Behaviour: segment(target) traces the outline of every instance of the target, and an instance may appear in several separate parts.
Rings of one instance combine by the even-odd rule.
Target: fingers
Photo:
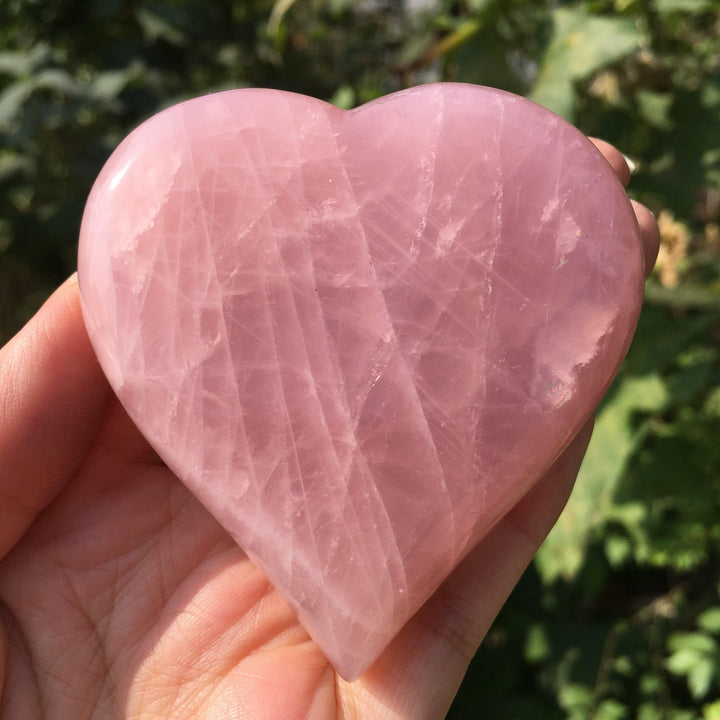
[[[658,253],[660,238],[658,226],[654,216],[647,207],[636,201],[630,200],[637,218],[643,244],[646,278],[652,272]],[[631,176],[631,169],[628,163],[628,159],[613,146],[605,141],[597,138],[590,138],[591,142],[597,147],[611,165],[624,187],[628,186]]]
[[[88,339],[82,319],[76,278],[74,276],[57,290],[19,334],[0,350],[0,511],[0,558],[20,539],[39,512],[49,504],[76,470],[92,442],[111,394]]]
[[[597,138],[589,138],[592,142],[604,156],[615,172],[623,187],[627,187],[629,183],[631,175],[631,170],[624,155],[608,142]]]
[[[654,266],[658,253],[660,241],[660,235],[658,225],[654,216],[648,208],[636,201],[631,200],[638,222],[643,243],[644,248],[645,270],[646,278],[650,275]]]
[[[409,622],[381,657],[361,679],[362,688],[353,688],[356,702],[367,703],[367,710],[384,706],[385,713],[376,713],[381,718],[409,717],[420,718],[444,717],[471,659],[498,612],[566,504],[592,432],[592,420],[580,432],[539,483],[515,506],[457,568],[426,604]]]
[[[7,661],[8,647],[7,636],[2,623],[0,621],[0,702],[2,702],[3,691],[5,682]]]

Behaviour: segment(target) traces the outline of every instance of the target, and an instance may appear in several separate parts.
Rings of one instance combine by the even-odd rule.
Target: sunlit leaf
[[[703,706],[703,720],[720,720],[720,699],[711,703],[709,703]]]
[[[699,615],[697,619],[697,623],[699,627],[708,632],[715,634],[720,634],[720,607],[712,607]]]
[[[682,652],[686,652],[697,655],[714,653],[718,648],[717,642],[711,637],[703,633],[693,632],[677,633],[669,638],[668,645],[671,651],[676,654]]]
[[[574,83],[623,58],[637,48],[642,40],[642,33],[632,21],[622,18],[591,15],[584,5],[557,8],[553,14],[553,34],[542,58],[535,85],[529,97],[570,120],[574,117]]]
[[[80,86],[70,73],[61,69],[51,68],[47,68],[38,72],[34,77],[34,84],[35,88],[42,88],[70,95],[74,95],[81,92]]]
[[[717,3],[713,0],[655,0],[655,8],[659,13],[664,15],[676,13],[699,13],[708,12],[717,9]]]
[[[97,100],[106,101],[116,98],[125,87],[135,74],[132,70],[128,69],[123,70],[105,71],[98,74],[93,80],[88,93]]]
[[[609,699],[602,701],[594,714],[594,718],[597,720],[621,720],[630,717],[630,709],[625,705],[617,701]]]
[[[525,656],[529,662],[539,662],[543,660],[547,657],[551,650],[549,640],[545,629],[540,623],[535,623],[529,629],[526,641],[525,650]]]
[[[671,116],[671,112],[673,97],[671,93],[663,93],[650,90],[644,90],[637,92],[635,98],[640,112],[648,124],[663,130],[670,130],[673,126],[673,121]]]
[[[336,92],[330,100],[331,103],[342,109],[351,109],[356,103],[355,93],[352,87],[348,85],[343,85],[338,88]]]
[[[174,45],[185,45],[185,36],[181,30],[176,27],[166,18],[159,13],[146,8],[141,7],[136,14],[139,23],[146,37],[152,42],[159,40],[163,40]]]
[[[585,712],[591,708],[593,704],[593,694],[589,688],[580,684],[568,684],[561,689],[558,698],[561,706],[566,710],[572,713],[577,712]]]
[[[696,699],[703,699],[707,697],[711,689],[716,670],[716,663],[708,659],[695,665],[688,674],[688,686],[692,695]]]
[[[5,74],[17,78],[29,75],[50,58],[51,54],[50,47],[45,43],[38,43],[30,49],[26,51],[10,51],[0,52],[0,74]]]
[[[597,416],[593,436],[568,505],[537,555],[536,565],[547,582],[561,576],[567,578],[573,577],[582,565],[586,545],[593,531],[603,524],[612,507],[612,498],[630,457],[642,437],[631,424],[632,416],[639,411],[659,411],[668,399],[664,383],[656,374],[643,377],[626,377],[616,388]]]
[[[643,703],[638,711],[637,720],[665,720],[665,712],[654,703]]]
[[[5,88],[0,94],[0,124],[9,127],[20,118],[21,110],[24,104],[34,90],[34,82],[27,80],[22,80],[14,83]]]

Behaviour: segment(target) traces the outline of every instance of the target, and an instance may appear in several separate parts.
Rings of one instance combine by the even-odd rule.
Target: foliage
[[[182,98],[228,87],[261,85],[309,93],[347,108],[401,87],[439,79],[488,84],[525,94],[627,151],[638,165],[631,192],[657,212],[663,240],[657,271],[647,285],[647,303],[631,354],[600,411],[593,441],[568,508],[478,653],[449,717],[623,720],[718,720],[720,712],[720,324],[720,0],[229,0],[4,0],[0,5],[0,334],[7,339],[56,283],[72,271],[82,206],[95,174],[121,137],[148,115]]]

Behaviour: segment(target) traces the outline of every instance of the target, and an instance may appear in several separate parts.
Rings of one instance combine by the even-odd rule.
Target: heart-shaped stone
[[[308,97],[268,90],[242,90],[199,98],[160,113],[132,133],[111,157],[93,188],[83,221],[79,260],[80,286],[88,331],[106,374],[127,411],[163,459],[267,574],[342,676],[353,679],[363,671],[465,555],[533,484],[574,436],[601,397],[626,352],[639,312],[643,283],[641,247],[633,211],[610,166],[581,133],[553,114],[512,94],[476,86],[429,85],[382,98],[349,113]]]

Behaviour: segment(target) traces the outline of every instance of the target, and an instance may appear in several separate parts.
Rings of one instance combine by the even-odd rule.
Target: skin
[[[460,565],[363,677],[351,684],[341,680],[262,574],[163,464],[135,429],[113,396],[96,361],[82,322],[75,276],[58,289],[22,331],[0,353],[0,718],[27,720],[206,718],[269,720],[444,718],[469,662],[493,620],[567,500],[592,430],[590,421],[547,474]],[[658,235],[653,216],[643,206],[635,205],[649,269],[657,253]],[[619,152],[598,140],[597,144],[625,185],[629,179],[628,167]]]

